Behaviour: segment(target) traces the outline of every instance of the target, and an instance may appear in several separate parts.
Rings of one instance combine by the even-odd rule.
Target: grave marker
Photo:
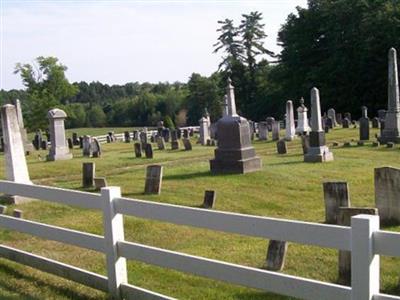
[[[161,189],[163,172],[163,166],[159,165],[151,165],[147,167],[146,172],[145,190],[144,193],[147,194],[159,194],[161,193]]]

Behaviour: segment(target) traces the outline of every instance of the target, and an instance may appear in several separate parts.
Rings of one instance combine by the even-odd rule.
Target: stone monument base
[[[214,159],[210,161],[210,167],[212,174],[243,174],[252,172],[260,170],[262,167],[262,163],[259,157],[256,156],[251,158],[239,160],[231,161],[225,161]]]
[[[388,142],[392,142],[398,144],[400,143],[400,132],[397,132],[399,131],[393,129],[391,130],[384,128],[380,137],[378,137],[378,141],[382,144],[387,144]]]
[[[319,147],[310,147],[307,152],[308,153],[304,155],[304,162],[323,162],[332,161],[334,160],[333,153],[329,151],[329,148],[325,146],[321,146]]]
[[[47,155],[46,160],[49,161],[64,160],[68,160],[73,158],[73,157],[72,153],[68,153],[64,154],[51,154]]]

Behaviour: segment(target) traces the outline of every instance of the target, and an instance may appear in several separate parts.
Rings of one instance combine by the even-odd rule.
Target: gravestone
[[[344,118],[347,118],[350,122],[351,124],[352,120],[351,113],[350,112],[346,112],[345,114],[344,112]]]
[[[133,138],[131,138],[135,141],[137,141],[139,138],[139,131],[137,130],[133,130]]]
[[[176,133],[177,139],[181,139],[181,133],[182,133],[180,128],[178,126],[175,131],[176,131]],[[189,136],[191,136],[191,130],[189,130]]]
[[[165,141],[165,142],[169,142],[170,136],[170,132],[169,128],[165,128],[163,131],[163,137]]]
[[[325,117],[323,124],[325,124],[326,133],[329,132],[329,129],[333,129],[334,125],[333,125],[334,123],[332,119],[330,118],[332,117],[327,117],[326,119]]]
[[[106,137],[106,141],[107,143],[111,143],[112,142],[112,138],[108,135]]]
[[[339,270],[338,283],[344,285],[351,285],[351,252],[347,251],[339,250],[338,262],[339,266]],[[361,214],[378,215],[378,210],[375,208],[362,208],[341,207],[339,210],[339,214],[337,219],[338,225],[345,226],[351,226],[351,217]]]
[[[187,151],[191,151],[192,149],[192,145],[190,139],[184,138],[182,140],[184,146],[184,150]]]
[[[336,121],[338,125],[342,125],[342,121],[343,117],[342,119],[342,114],[340,113],[336,113]]]
[[[212,123],[210,126],[210,140],[213,139],[217,139],[217,123]]]
[[[325,126],[324,128],[324,132],[327,133],[329,133],[330,127],[329,126]]]
[[[83,146],[82,151],[83,156],[91,157],[92,155],[92,140],[91,136],[87,135],[84,135],[82,141]]]
[[[102,153],[101,149],[101,145],[100,144],[96,138],[93,138],[92,140],[91,147],[92,153],[92,157],[96,158],[101,157],[101,153]]]
[[[311,128],[309,126],[307,113],[308,111],[307,107],[304,104],[304,98],[301,98],[300,101],[300,105],[297,109],[297,113],[298,117],[297,126],[295,130],[295,133],[303,135],[311,131]]]
[[[179,150],[180,146],[180,144],[178,140],[172,140],[171,143],[171,150]]]
[[[207,144],[207,140],[211,139],[210,138],[210,128],[209,119],[205,117],[202,117],[199,121],[199,125],[200,125],[199,129],[200,137],[200,144],[204,146],[205,145]]]
[[[189,138],[189,130],[188,129],[184,129],[183,132],[183,138],[187,138],[185,139]]]
[[[376,206],[379,210],[380,219],[383,224],[397,223],[396,224],[400,223],[400,169],[391,167],[383,167],[381,168],[375,168],[374,173],[375,197],[375,202]]]
[[[73,143],[72,138],[68,138],[67,140],[68,146],[69,149],[73,149]]]
[[[75,132],[72,133],[72,137],[73,145],[74,145],[78,146],[79,144],[78,134]]]
[[[228,103],[228,114],[217,121],[218,146],[215,150],[215,158],[210,161],[210,167],[212,174],[238,173],[241,174],[256,171],[261,169],[261,162],[260,158],[256,156],[255,150],[251,144],[249,124],[246,119],[239,116],[236,112],[236,106],[235,101],[234,88],[231,84],[231,80],[228,79],[227,89]]]
[[[172,130],[171,133],[171,139],[172,143],[173,141],[177,141],[178,139],[178,137],[177,130]]]
[[[33,145],[37,151],[38,150],[41,148],[42,138],[42,133],[40,129],[38,129],[35,134],[33,142]]]
[[[392,142],[387,142],[386,145],[387,148],[394,148],[395,144]]]
[[[145,154],[146,158],[151,159],[153,158],[153,152],[152,145],[151,143],[147,143],[145,147]]]
[[[343,120],[342,124],[343,128],[350,128],[351,121],[347,118],[345,117]]]
[[[310,137],[307,135],[301,135],[301,139],[302,145],[303,155],[307,154],[308,152],[309,147],[310,149]]]
[[[4,205],[0,205],[0,214],[6,214],[7,208],[8,207]]]
[[[161,120],[157,122],[157,132],[160,137],[162,134],[162,132],[164,128],[164,124],[162,120]]]
[[[104,187],[107,187],[108,185],[105,177],[95,177],[94,180],[94,185],[96,190],[99,190]]]
[[[279,271],[283,270],[285,261],[286,254],[288,246],[288,243],[285,241],[270,240],[268,247],[267,254],[266,263],[264,267],[265,269],[273,271]]]
[[[386,112],[385,119],[385,125],[380,137],[378,139],[381,144],[385,144],[389,142],[400,143],[400,111],[399,88],[398,76],[397,63],[397,51],[392,47],[389,51],[388,76],[388,108]]]
[[[328,109],[327,113],[327,117],[331,119],[331,127],[330,127],[331,129],[335,127],[337,127],[336,113],[335,109],[331,108],[329,109]]]
[[[158,150],[165,150],[165,145],[164,138],[162,136],[158,136],[157,138],[156,136],[156,139]]]
[[[272,123],[272,141],[278,141],[280,137],[280,126],[279,121],[276,121]]]
[[[142,144],[140,143],[135,143],[134,145],[134,149],[136,158],[138,158],[142,157]]]
[[[147,194],[159,194],[161,193],[161,189],[163,172],[163,166],[159,165],[151,165],[147,167],[146,172],[145,190],[144,193]]]
[[[286,103],[286,115],[285,134],[285,139],[288,141],[290,141],[294,139],[296,135],[295,134],[294,114],[293,106],[293,102],[290,100],[289,99]]]
[[[148,143],[147,132],[140,132],[140,140],[142,147],[143,150],[145,148],[147,143]]]
[[[380,127],[380,122],[378,117],[374,117],[372,120],[372,128],[374,128],[379,129]]]
[[[328,224],[337,224],[337,218],[339,210],[339,207],[349,207],[351,206],[350,202],[349,191],[347,182],[323,182],[323,188],[325,207],[325,222]]]
[[[111,143],[116,141],[114,131],[109,131],[107,134],[109,138],[109,140]]]
[[[46,140],[42,140],[41,145],[41,149],[43,150],[47,150],[48,148],[48,142]]]
[[[366,106],[362,106],[362,116],[359,120],[359,126],[360,124],[359,132],[359,136],[361,141],[369,140],[369,134],[370,130],[369,125],[369,119],[367,113],[367,108]]]
[[[79,138],[79,145],[80,149],[83,149],[83,138],[81,135]]]
[[[49,111],[47,115],[49,119],[50,123],[50,129],[51,147],[48,155],[47,160],[51,161],[60,160],[64,160],[73,159],[66,142],[64,123],[65,119],[67,116],[63,110],[55,108]]]
[[[91,162],[84,162],[82,165],[82,186],[85,188],[93,187],[94,186],[95,170],[95,163]]]
[[[325,137],[325,133],[322,129],[321,118],[320,102],[319,95],[319,90],[314,87],[311,91],[311,102],[312,106],[311,119],[311,126],[312,130],[310,133],[310,146],[307,152],[304,156],[304,162],[324,162],[333,160],[333,154],[328,150],[330,149],[326,146]]]
[[[21,218],[22,220],[23,216],[23,211],[18,209],[14,209],[13,212],[13,217],[17,218]]]
[[[258,128],[259,140],[268,140],[268,129],[267,122],[260,122]]]
[[[1,107],[1,120],[4,143],[5,179],[17,183],[28,184],[32,184],[30,178],[25,156],[24,146],[18,122],[16,110],[15,106],[8,104]],[[31,199],[15,195],[6,195],[5,200],[14,204],[17,204],[29,201]]]
[[[275,118],[273,117],[267,117],[266,120],[268,128],[268,132],[269,131],[271,132],[272,130],[272,126],[274,122],[275,124]]]
[[[287,152],[287,148],[286,141],[282,139],[277,142],[277,150],[278,154],[286,154]]]
[[[210,209],[214,207],[216,200],[216,192],[211,190],[206,190],[208,191],[205,191],[203,203],[202,207],[208,209]]]
[[[131,139],[130,133],[129,131],[125,131],[124,134],[124,139],[125,143],[130,143]]]

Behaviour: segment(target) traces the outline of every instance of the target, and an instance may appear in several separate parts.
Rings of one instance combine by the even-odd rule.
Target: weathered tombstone
[[[116,141],[116,140],[115,136],[114,131],[110,131],[107,133],[109,137],[109,139],[111,143]]]
[[[177,126],[176,131],[177,139],[181,139],[181,133],[182,133],[180,128],[178,127]],[[189,136],[191,131],[192,130],[189,130],[188,134],[189,132]]]
[[[343,117],[342,119],[342,114],[340,113],[336,113],[336,121],[338,125],[342,125],[342,121]]]
[[[278,141],[280,137],[280,126],[279,121],[276,121],[272,123],[272,141]]]
[[[190,139],[185,138],[183,139],[182,140],[184,146],[184,150],[186,151],[188,151],[192,150],[192,145],[190,141]]]
[[[369,119],[367,113],[367,108],[366,106],[362,106],[362,116],[359,120],[359,124],[360,126],[359,130],[360,140],[362,141],[369,140],[369,134],[370,130],[369,125]]]
[[[266,120],[268,128],[268,131],[272,131],[272,126],[274,122],[275,124],[275,118],[273,117],[267,117]]]
[[[378,210],[375,208],[364,208],[341,207],[339,210],[339,214],[337,219],[338,225],[345,226],[351,226],[351,217],[361,214],[378,215]],[[338,283],[344,285],[351,285],[351,252],[347,251],[339,250],[339,254],[338,259],[339,263],[339,270]]]
[[[24,151],[24,147],[18,122],[15,106],[8,104],[1,107],[1,120],[3,133],[4,145],[5,176],[6,180],[16,182],[14,183],[32,184],[30,179]],[[7,195],[5,199],[12,203],[17,204],[31,200],[27,198],[15,195],[11,196]]]
[[[208,209],[213,208],[215,204],[216,198],[216,192],[211,190],[206,190],[208,191],[205,191],[203,203],[202,207]]]
[[[161,189],[163,172],[163,166],[159,165],[151,165],[147,167],[146,172],[145,190],[144,193],[147,194],[159,194],[161,193]]]
[[[179,150],[180,146],[180,144],[178,140],[172,140],[171,143],[171,150]]]
[[[83,136],[80,136],[79,139],[79,145],[80,149],[83,149]]]
[[[298,117],[297,126],[295,130],[296,133],[299,134],[303,135],[311,131],[311,128],[309,126],[307,114],[308,110],[306,106],[304,104],[304,99],[303,96],[300,100],[300,105],[297,109],[297,113]]]
[[[380,122],[378,117],[374,117],[372,120],[372,128],[374,128],[379,129],[380,127]]]
[[[135,141],[139,139],[139,131],[137,130],[133,130],[133,140]]]
[[[69,149],[73,149],[73,142],[71,138],[69,138],[67,139],[68,147]]]
[[[105,177],[95,177],[94,180],[94,185],[96,190],[99,190],[104,187],[107,187],[108,185]]]
[[[285,259],[288,246],[288,243],[285,241],[270,240],[269,243],[267,252],[266,263],[264,267],[265,269],[273,271],[281,271],[284,267]]]
[[[231,84],[231,80],[228,79],[227,89],[228,103],[228,115],[225,116],[218,120],[217,126],[218,138],[218,147],[215,151],[215,159],[210,160],[210,167],[212,174],[238,173],[241,174],[256,171],[261,169],[261,159],[256,156],[255,150],[251,144],[249,124],[246,119],[239,116],[236,112],[236,106],[235,101],[234,88]]]
[[[101,157],[101,153],[102,153],[100,144],[96,138],[93,138],[92,140],[91,147],[92,153],[92,157],[96,158]]]
[[[157,138],[156,136],[156,139],[158,150],[165,150],[165,145],[164,138],[162,136],[158,136]]]
[[[381,120],[385,120],[386,116],[386,110],[384,109],[380,109],[376,112],[378,113],[378,118]]]
[[[185,139],[189,138],[189,130],[188,129],[184,129],[183,132],[183,138],[187,138]]]
[[[333,129],[334,125],[333,125],[334,123],[331,117],[328,117],[324,119],[325,123],[324,121],[325,126],[325,130],[326,128],[328,129],[324,132],[329,132],[329,129]]]
[[[278,154],[286,154],[287,152],[287,148],[286,141],[282,139],[277,142],[277,150]]]
[[[327,133],[329,133],[330,127],[329,126],[325,126],[324,128],[324,132]]]
[[[289,99],[286,103],[286,115],[285,134],[285,139],[288,141],[290,141],[294,139],[296,135],[295,134],[294,114],[293,106],[293,102],[290,100]]]
[[[47,150],[48,148],[48,141],[46,140],[42,140],[41,145],[41,149],[43,150]]]
[[[199,129],[200,137],[200,141],[201,145],[206,145],[208,139],[209,141],[210,137],[210,125],[208,119],[209,118],[203,117],[199,120],[199,125],[200,125]]]
[[[307,135],[301,135],[301,139],[302,145],[303,155],[307,154],[308,152],[309,147],[310,149],[310,137]]]
[[[399,88],[398,76],[397,63],[397,51],[392,47],[389,51],[388,76],[388,108],[386,112],[385,119],[385,125],[380,137],[378,139],[381,144],[385,144],[389,142],[400,143],[400,111]]]
[[[37,151],[38,150],[41,148],[42,138],[42,133],[40,129],[38,129],[35,134],[33,142],[33,145]]]
[[[152,145],[151,143],[147,143],[145,147],[145,154],[146,158],[151,159],[153,158],[153,152]]]
[[[78,135],[75,131],[74,133],[73,131],[72,136],[73,145],[77,145],[75,146],[79,145],[79,142]]]
[[[323,188],[325,207],[325,222],[328,224],[337,224],[337,218],[339,210],[339,207],[349,207],[351,206],[350,202],[349,191],[347,182],[323,182]]]
[[[304,156],[304,162],[324,162],[333,160],[333,154],[326,145],[325,138],[325,134],[323,130],[322,130],[320,106],[319,91],[315,86],[311,91],[311,102],[312,106],[311,123],[312,130],[310,133],[310,146],[307,152]]]
[[[268,140],[268,127],[266,122],[260,122],[258,128],[259,140]]]
[[[82,165],[82,186],[85,188],[93,187],[94,186],[95,170],[95,163],[91,162],[84,162]]]
[[[147,132],[140,132],[140,140],[142,147],[143,150],[145,148],[147,143],[148,143],[147,134]]]
[[[13,212],[13,217],[17,218],[21,218],[22,220],[23,216],[23,211],[18,209],[14,209]]]
[[[142,144],[140,143],[135,143],[134,145],[134,149],[136,158],[138,158],[142,157]]]
[[[375,202],[376,206],[379,210],[380,219],[382,223],[387,224],[400,222],[400,169],[391,167],[383,167],[381,168],[375,168],[374,173],[375,195]]]
[[[330,120],[331,118],[331,127],[329,128],[333,129],[332,128],[337,126],[336,113],[335,109],[331,108],[329,110],[328,108],[327,115]]]
[[[347,118],[345,117],[343,120],[342,124],[343,128],[349,128],[351,123],[351,121]]]
[[[64,125],[64,121],[67,116],[63,110],[55,108],[49,111],[47,115],[49,119],[50,123],[50,129],[51,147],[48,155],[46,159],[50,161],[61,160],[65,160],[72,159],[72,152],[71,154],[68,147],[66,144],[65,130]]]
[[[165,141],[165,142],[169,142],[170,136],[170,132],[169,128],[165,128],[163,131],[163,137]]]
[[[86,135],[84,136],[83,137],[83,145],[82,152],[83,156],[85,156],[90,157],[92,154],[92,140],[91,136],[87,135]]]
[[[125,131],[124,134],[124,139],[125,143],[130,143],[131,139],[130,133],[129,131]]]
[[[112,143],[112,139],[108,134],[106,137],[106,142],[108,143]]]
[[[348,119],[350,122],[351,124],[352,120],[351,113],[347,112],[345,114],[344,112],[344,117]]]
[[[178,137],[177,130],[172,130],[171,133],[171,139],[172,143],[173,141],[177,141],[178,139]]]

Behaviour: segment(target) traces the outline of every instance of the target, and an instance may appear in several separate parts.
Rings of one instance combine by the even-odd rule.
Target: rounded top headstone
[[[47,116],[50,119],[64,119],[68,116],[67,115],[63,110],[56,108],[55,109],[49,110]]]

